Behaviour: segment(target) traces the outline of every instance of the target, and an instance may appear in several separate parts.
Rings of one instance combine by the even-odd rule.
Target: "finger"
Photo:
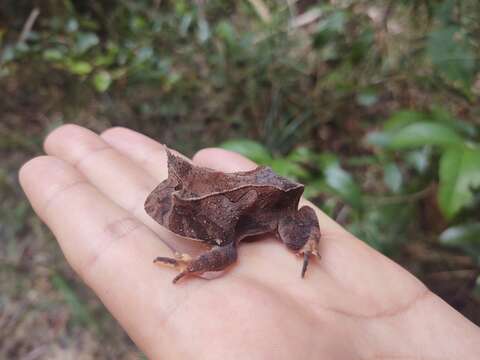
[[[156,141],[144,135],[129,129],[121,127],[114,127],[105,131],[100,135],[102,139],[112,147],[132,160],[153,177],[160,181],[166,178],[168,174],[166,163],[166,156],[163,145]]]
[[[148,194],[158,185],[158,181],[136,164],[113,148],[95,133],[82,127],[70,124],[59,127],[48,136],[44,144],[45,150],[49,155],[53,155],[66,161],[76,168],[98,189],[109,198],[143,222],[163,239],[172,250],[181,251],[187,251],[194,250],[194,245],[190,243],[179,242],[164,228],[155,221],[145,212],[144,203]]]
[[[208,167],[217,170],[227,172],[246,171],[254,169],[258,166],[256,163],[237,153],[219,148],[206,148],[197,152],[192,158],[193,162],[200,166]]]
[[[157,236],[134,217],[101,194],[85,177],[69,164],[62,160],[47,155],[33,159],[23,166],[20,172],[20,182],[35,211],[45,222],[55,235],[68,261],[84,280],[98,295],[108,308],[126,329],[141,348],[158,347],[151,336],[158,333],[158,327],[170,306],[174,304],[182,290],[172,294],[171,289],[172,271],[154,266],[151,259],[157,255],[167,254],[167,248],[159,242]]]

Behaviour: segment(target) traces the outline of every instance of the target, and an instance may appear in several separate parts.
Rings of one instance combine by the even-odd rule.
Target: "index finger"
[[[98,191],[92,184],[69,163],[51,156],[42,156],[29,161],[23,166],[20,172],[21,184],[34,209],[55,235],[69,263],[92,289],[140,347],[159,353],[167,336],[155,337],[161,330],[164,335],[168,335],[168,329],[162,327],[169,312],[184,294],[185,288],[179,287],[173,293],[171,283],[172,273],[168,270],[152,265],[154,256],[171,253],[168,249],[149,228]]]

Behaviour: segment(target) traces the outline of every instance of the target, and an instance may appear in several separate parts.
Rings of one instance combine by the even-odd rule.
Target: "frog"
[[[205,273],[221,272],[237,261],[238,253],[237,248],[242,241],[259,237],[259,235],[272,234],[279,238],[288,249],[304,259],[300,278],[304,278],[311,257],[320,259],[319,244],[321,233],[317,216],[313,208],[307,205],[298,207],[304,190],[304,185],[277,174],[269,166],[258,166],[252,170],[228,173],[205,167],[199,166],[165,146],[167,158],[168,177],[157,186],[153,190],[146,198],[144,206],[146,213],[158,223],[180,237],[202,242],[207,249],[194,258],[188,254],[175,251],[173,257],[156,257],[152,262],[175,267],[179,272],[173,279],[174,284],[187,275],[200,276]]]

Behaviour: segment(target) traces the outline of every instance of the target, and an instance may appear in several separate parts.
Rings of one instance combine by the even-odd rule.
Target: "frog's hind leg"
[[[219,271],[223,270],[237,260],[237,251],[235,242],[230,243],[222,246],[216,246],[193,259],[188,254],[175,253],[175,258],[161,257],[157,257],[154,261],[154,263],[158,262],[178,268],[181,272],[173,279],[173,283],[175,283],[187,274],[201,274],[208,271]]]
[[[280,219],[278,226],[278,234],[285,245],[290,249],[294,251],[299,255],[303,255],[304,260],[301,275],[303,278],[308,267],[309,259],[312,255],[320,258],[318,250],[319,242],[321,235],[317,216],[312,208],[307,206],[302,206],[295,214]]]

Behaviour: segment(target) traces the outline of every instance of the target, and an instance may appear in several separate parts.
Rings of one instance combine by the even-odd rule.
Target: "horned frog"
[[[313,209],[309,206],[297,207],[305,186],[277,175],[270,167],[260,166],[250,171],[226,173],[195,165],[165,147],[168,160],[168,178],[158,185],[148,196],[145,202],[145,211],[156,221],[177,235],[205,243],[210,249],[193,259],[186,253],[175,253],[174,258],[158,257],[153,261],[179,268],[180,272],[173,280],[173,284],[188,274],[199,274],[212,271],[221,271],[237,260],[237,247],[242,240],[251,236],[270,233],[276,234],[287,247],[298,255],[303,255],[302,279],[306,272],[310,257],[314,256],[319,258],[318,248],[321,235],[317,217]]]

